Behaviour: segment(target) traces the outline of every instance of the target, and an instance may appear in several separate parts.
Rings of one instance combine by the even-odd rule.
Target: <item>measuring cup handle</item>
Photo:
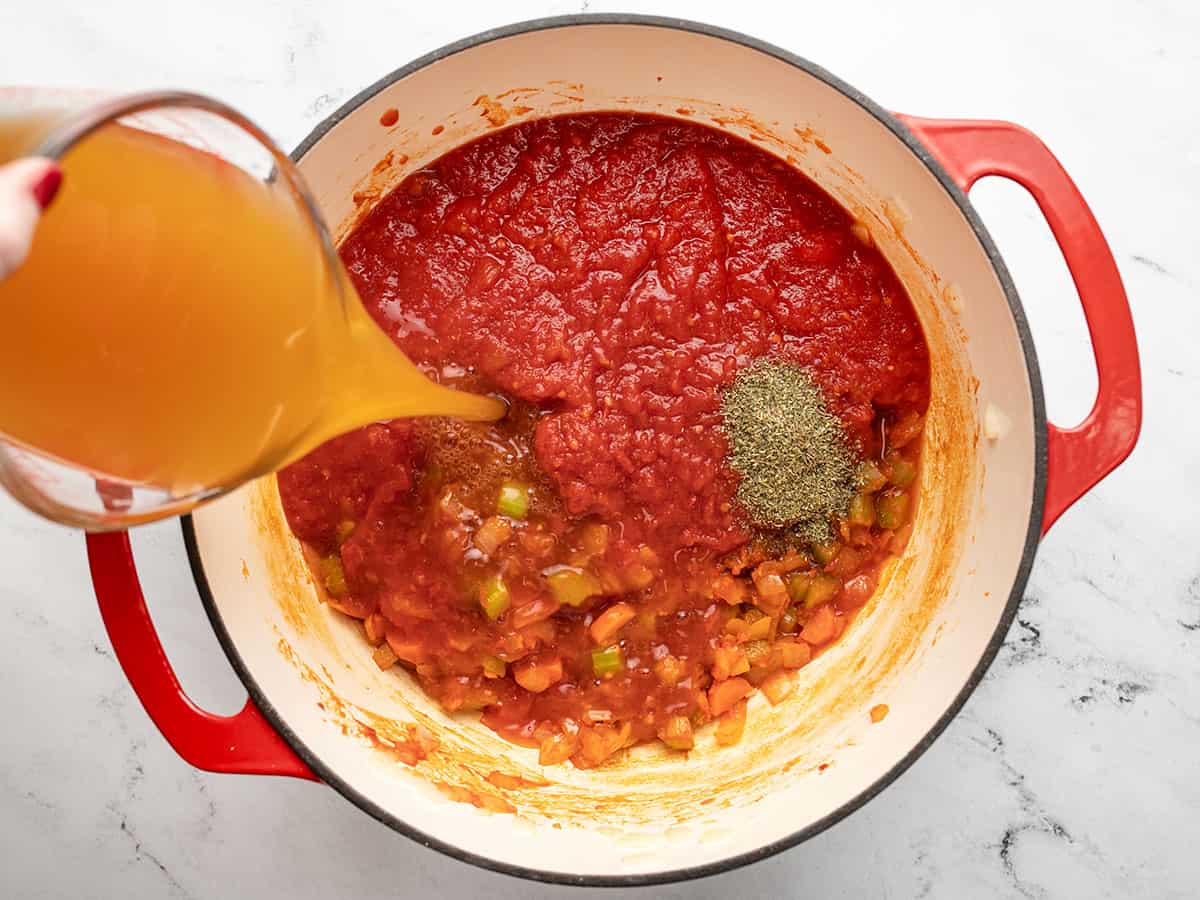
[[[160,643],[145,603],[127,532],[87,534],[88,558],[100,612],[118,660],[147,713],[169,743],[185,761],[202,770],[225,773],[280,775],[319,780],[248,699],[241,711],[231,716],[219,716],[201,709],[184,693]]]
[[[1059,161],[1036,135],[1017,125],[1004,121],[945,120],[900,116],[905,125],[924,143],[964,193],[982,176],[997,175],[1017,182],[1034,197],[1060,247],[1076,287],[1087,323],[1098,377],[1096,402],[1083,422],[1069,429],[1048,424],[1047,486],[1042,525],[1043,535],[1059,516],[1127,457],[1137,442],[1143,413],[1139,355],[1129,304],[1112,252],[1086,201]]]

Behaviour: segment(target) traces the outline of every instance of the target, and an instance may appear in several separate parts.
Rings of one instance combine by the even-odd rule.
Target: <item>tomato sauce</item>
[[[696,727],[716,718],[718,741],[737,740],[748,694],[757,686],[775,703],[789,691],[787,675],[835,638],[873,590],[880,566],[905,540],[929,382],[927,349],[910,301],[880,252],[857,236],[849,215],[805,176],[752,145],[695,124],[629,114],[591,114],[525,122],[457,149],[406,179],[348,236],[341,255],[371,316],[412,359],[446,384],[499,392],[513,404],[506,420],[489,426],[436,420],[377,424],[332,441],[278,476],[289,524],[311,549],[331,603],[362,622],[380,665],[404,664],[447,709],[482,709],[485,722],[511,740],[540,747],[542,761],[594,765],[628,744],[656,738],[688,750]],[[723,389],[750,363],[766,357],[798,363],[816,380],[863,462],[862,491],[826,546],[800,546],[783,535],[758,532],[739,509],[720,411]]]

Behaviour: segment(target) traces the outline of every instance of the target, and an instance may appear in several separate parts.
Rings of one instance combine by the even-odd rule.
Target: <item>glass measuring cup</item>
[[[502,409],[498,401],[450,391],[426,380],[372,323],[359,305],[311,197],[291,162],[252,122],[216,100],[185,93],[155,93],[98,101],[36,91],[0,92],[0,160],[31,154],[59,159],[65,171],[63,186],[39,227],[29,261],[0,285],[0,308],[9,327],[0,334],[0,482],[25,505],[58,521],[95,529],[114,528],[175,514],[280,467],[335,434],[380,418],[439,413],[494,419]]]

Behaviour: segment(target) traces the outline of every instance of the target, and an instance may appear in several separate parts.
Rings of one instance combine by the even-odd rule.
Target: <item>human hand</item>
[[[37,222],[42,212],[54,198],[62,179],[61,171],[55,161],[41,158],[25,158],[0,166],[0,279],[5,278],[23,262],[29,250]]]

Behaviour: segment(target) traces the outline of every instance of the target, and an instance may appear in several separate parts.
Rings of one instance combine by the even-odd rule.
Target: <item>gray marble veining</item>
[[[1011,118],[1036,130],[1062,159],[1093,206],[1126,278],[1141,343],[1147,403],[1142,443],[1127,464],[1067,514],[1044,541],[1021,611],[989,675],[948,731],[906,775],[863,810],[801,847],[744,870],[690,884],[638,892],[653,897],[1195,897],[1200,871],[1200,554],[1193,512],[1200,507],[1200,428],[1197,424],[1200,260],[1191,219],[1200,190],[1200,110],[1183,88],[1200,84],[1200,9],[1195,4],[1095,2],[1082,18],[1076,5],[1030,0],[994,3],[733,4],[693,0],[619,6],[715,22],[767,38],[828,67],[884,104],[910,113]],[[179,761],[148,721],[114,660],[95,608],[79,535],[39,521],[0,500],[0,897],[253,898],[423,896],[525,898],[561,893],[466,867],[398,837],[317,784],[200,774]],[[213,93],[239,106],[290,146],[356,90],[419,54],[476,30],[533,16],[617,7],[603,2],[346,3],[227,0],[184,6],[136,0],[99,4],[0,4],[0,83],[137,88],[174,85]],[[1087,412],[1096,381],[1070,280],[1027,196],[985,180],[971,194],[1012,268],[1035,331],[1052,418],[1067,423]],[[191,694],[211,709],[232,711],[244,695],[224,662],[190,585],[176,526],[162,524],[137,534],[146,585],[165,644]]]

